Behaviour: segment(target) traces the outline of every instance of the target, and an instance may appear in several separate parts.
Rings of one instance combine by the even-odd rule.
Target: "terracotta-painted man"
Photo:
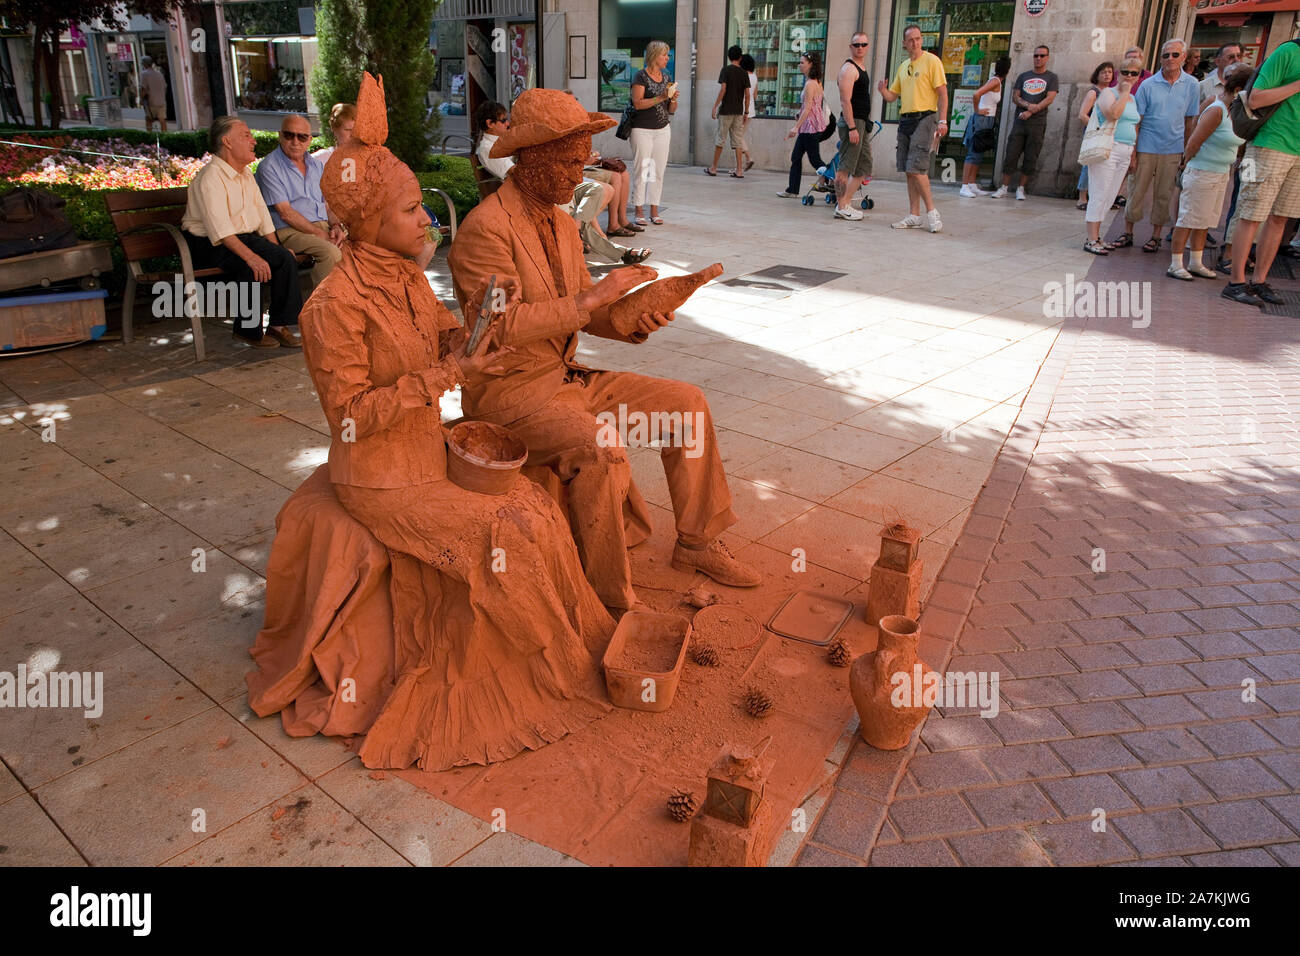
[[[576,225],[555,208],[572,196],[590,152],[592,134],[615,125],[611,117],[585,111],[574,98],[559,90],[534,89],[524,92],[516,101],[511,125],[493,147],[491,156],[516,156],[516,167],[504,185],[468,215],[451,249],[450,262],[456,294],[467,315],[476,315],[479,303],[472,298],[489,276],[517,279],[523,300],[509,307],[496,337],[506,355],[498,365],[504,373],[469,375],[462,402],[467,415],[509,426],[529,445],[529,465],[548,465],[567,484],[573,531],[589,582],[609,608],[629,608],[636,604],[627,549],[648,533],[646,509],[637,507],[626,450],[600,420],[635,423],[641,429],[630,443],[659,441],[676,520],[677,542],[671,562],[680,570],[700,570],[722,584],[741,587],[757,586],[760,575],[731,555],[718,536],[736,521],[707,402],[699,388],[684,383],[629,373],[590,370],[574,362],[578,331],[638,343],[672,318],[672,312],[643,314],[637,330],[625,335],[613,329],[608,308],[636,286],[656,276],[644,265],[615,269],[595,285],[586,269]]]

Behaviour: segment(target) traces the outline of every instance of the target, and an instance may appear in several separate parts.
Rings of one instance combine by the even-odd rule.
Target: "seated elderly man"
[[[255,158],[254,139],[247,125],[232,115],[218,118],[211,127],[209,141],[212,159],[196,174],[188,189],[187,207],[181,222],[196,268],[220,268],[236,280],[270,284],[269,323],[264,335],[260,303],[251,315],[236,317],[234,337],[256,347],[301,347],[296,327],[303,304],[295,255],[278,242],[271,216],[253,175],[247,168]]]
[[[646,539],[648,513],[633,490],[626,447],[632,436],[608,435],[607,420],[649,423],[636,438],[660,448],[675,517],[677,540],[671,564],[682,571],[701,571],[724,585],[756,587],[761,576],[730,554],[719,535],[736,521],[707,401],[698,387],[672,380],[585,368],[574,360],[579,331],[638,344],[673,318],[671,313],[643,313],[631,332],[616,324],[610,308],[630,290],[657,275],[643,264],[616,268],[595,284],[586,268],[576,225],[557,208],[581,181],[584,163],[591,154],[591,134],[615,125],[605,114],[589,113],[571,97],[558,90],[529,89],[517,98],[512,124],[491,149],[492,157],[518,156],[503,186],[469,213],[448,256],[456,294],[467,317],[478,313],[475,298],[490,276],[519,283],[521,301],[507,305],[498,338],[500,361],[466,376],[462,395],[465,414],[512,428],[529,447],[529,464],[550,467],[567,485],[571,525],[588,580],[607,607],[623,610],[637,606],[627,547]]]
[[[304,116],[293,114],[284,117],[280,130],[278,147],[260,161],[255,178],[269,209],[279,242],[292,252],[310,255],[316,260],[310,274],[314,289],[341,260],[340,244],[344,236],[343,228],[328,210],[320,187],[325,163],[308,152],[311,135],[309,123]]]

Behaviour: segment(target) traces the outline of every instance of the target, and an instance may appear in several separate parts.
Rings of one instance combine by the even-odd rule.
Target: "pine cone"
[[[827,659],[830,664],[837,667],[847,667],[852,663],[853,657],[852,653],[846,641],[842,639],[837,639],[830,644],[828,648]]]
[[[759,688],[751,686],[746,689],[743,694],[743,703],[748,714],[755,718],[762,718],[768,716],[774,708],[774,701],[766,692]]]
[[[679,789],[675,789],[668,799],[667,808],[669,814],[676,822],[687,822],[695,813],[698,807],[696,799],[693,793]]]
[[[712,644],[705,642],[691,644],[691,659],[696,665],[714,667],[719,666],[721,662],[720,656],[717,650]]]

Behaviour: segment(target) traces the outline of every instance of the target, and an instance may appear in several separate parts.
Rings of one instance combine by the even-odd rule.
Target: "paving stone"
[[[968,787],[994,782],[994,778],[980,761],[977,751],[959,750],[917,755],[909,763],[908,768],[922,791],[964,790]]]
[[[1226,850],[1276,841],[1292,841],[1297,835],[1259,800],[1242,800],[1191,808],[1190,811]]]
[[[967,801],[987,826],[995,827],[1041,823],[1055,820],[1058,816],[1054,808],[1032,783],[1002,785],[994,788],[969,791],[965,794]]]
[[[971,866],[1050,866],[1051,862],[1038,844],[1024,830],[1010,829],[950,838],[948,842],[963,864]]]
[[[1115,701],[1095,701],[1086,703],[1060,706],[1054,709],[1056,714],[1076,736],[1084,736],[1123,732],[1142,728],[1142,723]]]
[[[1275,867],[1280,864],[1263,849],[1240,849],[1208,853],[1196,854],[1186,857],[1191,865],[1199,867]]]
[[[1027,831],[1056,865],[1092,865],[1117,863],[1135,858],[1137,854],[1115,831],[1113,825],[1101,832],[1092,830],[1092,819],[1087,819],[1032,827]]]
[[[1187,769],[1211,790],[1219,798],[1230,798],[1262,795],[1287,791],[1287,785],[1268,771],[1260,761],[1254,758],[1232,758],[1205,762],[1199,762],[1187,765]]]
[[[1168,726],[1179,726],[1205,720],[1206,716],[1190,703],[1186,696],[1177,694],[1125,699],[1120,703],[1145,726],[1149,728]]]
[[[835,790],[814,831],[812,839],[829,848],[858,857],[865,857],[885,811],[885,803],[862,795],[841,790]]]
[[[1115,772],[1114,777],[1125,789],[1135,797],[1143,808],[1152,809],[1193,804],[1211,800],[1212,796],[1182,765]]]
[[[905,841],[916,840],[928,837],[944,836],[979,829],[980,824],[960,796],[954,793],[948,793],[894,801],[889,810],[889,819]]]
[[[916,867],[955,866],[959,864],[944,840],[929,840],[920,842],[907,842],[886,846],[879,846],[872,852],[868,865],[883,867]]]
[[[1070,739],[1054,742],[1051,749],[1077,774],[1099,771],[1110,771],[1137,766],[1141,761],[1121,743],[1120,738],[1113,736],[1103,736],[1080,739]]]
[[[1060,779],[1043,781],[1040,786],[1054,802],[1065,817],[1091,816],[1096,808],[1101,808],[1109,814],[1135,807],[1133,801],[1108,774],[1088,774]]]
[[[991,745],[1001,743],[1000,739],[989,726],[989,720],[978,716],[941,717],[932,714],[923,725],[921,739],[933,751],[953,750]]]
[[[995,717],[989,718],[988,722],[1006,744],[1014,744],[1055,740],[1062,739],[1070,736],[1070,732],[1048,708],[1035,708],[1022,711],[1003,711]]]
[[[1300,795],[1292,794],[1267,798],[1264,802],[1279,816],[1284,820],[1294,829],[1300,832]]]
[[[804,846],[794,865],[798,867],[841,867],[864,866],[863,861],[854,859],[810,843]]]
[[[974,752],[999,782],[1013,782],[1031,779],[1064,776],[1070,772],[1045,742],[990,748]]]
[[[1143,858],[1186,854],[1220,849],[1218,844],[1200,828],[1184,809],[1149,812],[1112,818],[1110,825],[1135,847]]]
[[[1278,742],[1250,721],[1229,721],[1221,723],[1192,728],[1191,732],[1217,756],[1265,752],[1279,749]]]
[[[1110,670],[1099,670],[1078,674],[1064,675],[1060,680],[1074,692],[1079,701],[1094,701],[1115,698],[1140,696],[1141,692],[1118,671]]]

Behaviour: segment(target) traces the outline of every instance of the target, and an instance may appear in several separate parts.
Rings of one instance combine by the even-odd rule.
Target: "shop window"
[[[752,2],[748,0],[731,0],[728,5],[727,47],[738,45],[755,59],[757,84],[755,99],[756,116],[768,118],[795,118],[801,109],[800,97],[805,81],[798,68],[801,54],[816,51],[825,63],[829,3],[810,3],[797,0],[778,0],[774,2]]]
[[[621,112],[629,101],[632,77],[644,66],[645,49],[650,42],[656,40],[669,43],[669,61],[664,73],[670,78],[675,78],[675,44],[676,4],[670,0],[600,0],[599,111]]]
[[[239,108],[249,110],[306,113],[307,107],[305,56],[315,61],[316,39],[244,37],[231,39],[231,48],[234,70],[235,96]]]

